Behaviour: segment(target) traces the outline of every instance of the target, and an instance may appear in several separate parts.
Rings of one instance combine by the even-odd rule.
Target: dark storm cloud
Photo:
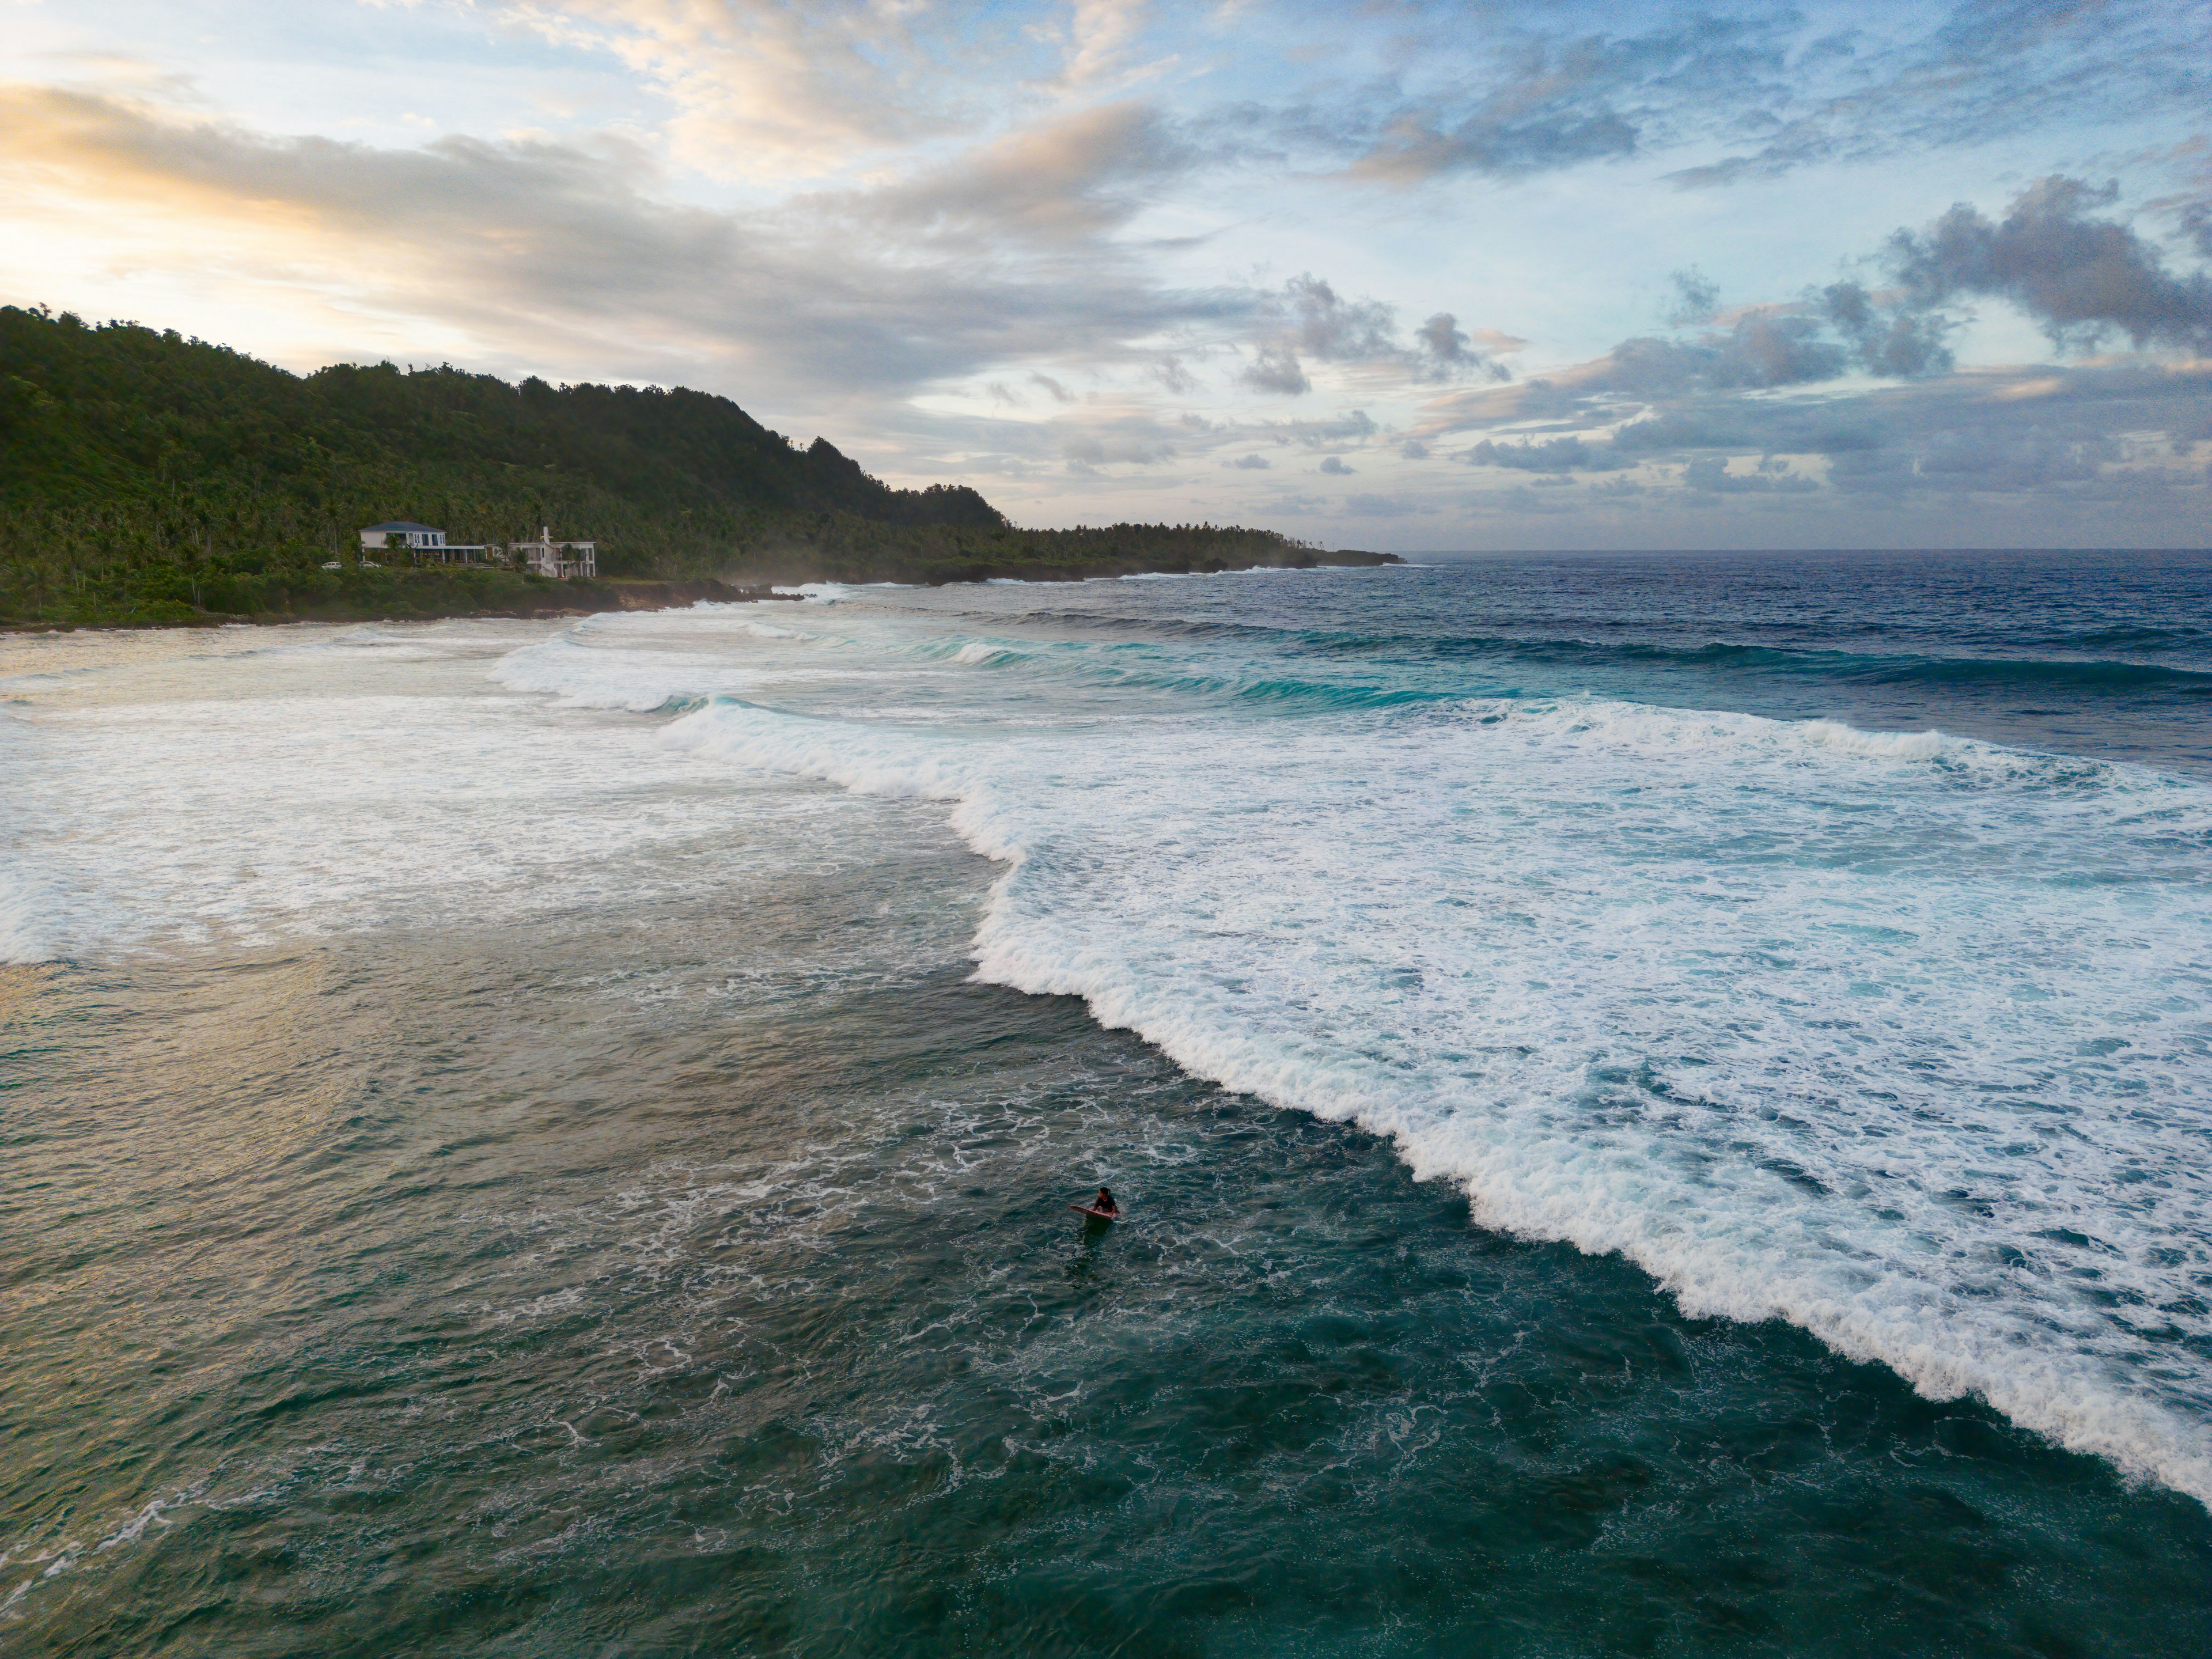
[[[2158,344],[2201,351],[2212,348],[2212,276],[2170,274],[2158,249],[2124,224],[2090,216],[2087,210],[2107,206],[2118,198],[2117,186],[2096,189],[2080,180],[2055,175],[2039,181],[2016,198],[2001,220],[1993,221],[1966,204],[1957,204],[1923,233],[1897,232],[1888,249],[1892,272],[1916,303],[1932,308],[1964,295],[2007,298],[2040,322],[2060,349],[2090,348],[2113,332],[2124,333],[2138,349]]]

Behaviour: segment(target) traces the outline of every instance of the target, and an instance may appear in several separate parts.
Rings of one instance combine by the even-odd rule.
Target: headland
[[[822,437],[803,448],[722,397],[689,390],[507,381],[447,368],[337,365],[301,377],[216,344],[120,321],[94,327],[70,315],[0,307],[0,626],[37,628],[557,614],[766,597],[772,586],[815,580],[937,584],[1005,578],[1030,580],[1397,562],[1390,554],[1325,550],[1270,530],[1206,524],[1126,524],[1062,530],[1019,527],[967,485],[887,486]],[[592,538],[599,550],[592,574],[570,579],[532,569],[509,550],[530,534]],[[362,528],[398,520],[433,526],[468,559],[431,561],[420,548],[366,548]]]

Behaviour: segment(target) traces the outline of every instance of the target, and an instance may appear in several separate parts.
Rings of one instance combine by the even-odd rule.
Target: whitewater
[[[1041,588],[809,589],[799,602],[529,624],[370,629],[226,641],[289,687],[286,696],[90,704],[51,718],[0,715],[18,813],[0,908],[10,960],[93,959],[542,907],[550,878],[608,890],[610,861],[758,812],[806,811],[834,848],[838,793],[931,804],[998,872],[971,937],[975,976],[1033,995],[1068,996],[1223,1088],[1386,1137],[1418,1177],[1462,1189],[1476,1224],[1634,1261],[1694,1316],[1788,1322],[1941,1400],[1972,1395],[2054,1443],[2212,1504],[2212,787],[2197,768],[2195,646],[2020,648],[2018,628],[1901,640],[1866,617],[1715,642],[1712,617],[1542,615],[1530,593],[1470,597],[1480,568]],[[325,695],[350,659],[390,666],[412,653],[440,677],[440,700]],[[833,786],[807,805],[722,787],[753,778]],[[2084,671],[2112,666],[2112,706],[2084,704]]]
[[[1463,1185],[1479,1223],[1630,1257],[1698,1315],[1791,1321],[1853,1358],[1882,1361],[1936,1399],[1977,1394],[2024,1425],[2212,1503],[2212,1324],[2201,1296],[2212,1234],[2212,1066],[2208,1066],[2212,790],[2153,770],[1949,738],[1588,697],[1455,698],[1380,681],[1291,683],[1278,664],[1006,634],[982,638],[833,589],[779,643],[797,678],[859,673],[865,693],[824,706],[779,708],[654,660],[671,624],[603,623],[509,658],[502,680],[582,702],[646,708],[709,698],[670,725],[668,744],[733,765],[802,774],[859,791],[943,799],[969,845],[1007,866],[975,939],[978,975],[1031,994],[1073,995],[1223,1085],[1389,1136],[1419,1176]]]

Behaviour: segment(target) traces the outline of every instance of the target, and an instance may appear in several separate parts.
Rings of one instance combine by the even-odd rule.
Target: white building
[[[539,538],[513,543],[508,549],[510,557],[539,574],[562,579],[596,579],[596,542],[592,540],[556,541],[550,538],[550,526],[542,526]]]
[[[399,537],[399,548],[411,554],[416,562],[483,562],[501,550],[494,545],[448,544],[444,530],[410,521],[391,521],[362,528],[359,532],[362,553],[382,552],[391,546],[390,537]]]

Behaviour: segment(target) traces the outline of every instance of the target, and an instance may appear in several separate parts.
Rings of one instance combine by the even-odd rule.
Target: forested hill
[[[170,513],[153,522],[165,537],[225,529],[331,546],[367,523],[405,518],[440,524],[456,539],[503,541],[536,530],[538,520],[622,512],[617,503],[651,503],[653,515],[752,511],[841,512],[888,524],[996,526],[1002,519],[973,489],[890,489],[821,439],[803,451],[724,398],[690,391],[508,382],[447,368],[337,366],[300,378],[228,349],[125,323],[95,328],[9,307],[0,309],[0,364],[7,374],[0,496],[10,507],[103,507],[123,501],[159,503]]]
[[[1315,562],[1314,551],[1268,532],[1162,526],[1066,532],[1016,530],[972,488],[941,485],[915,492],[888,488],[822,438],[803,450],[724,398],[691,391],[508,382],[449,368],[337,366],[301,378],[225,348],[125,322],[91,327],[68,315],[0,307],[0,618],[90,621],[218,609],[238,614],[343,614],[349,609],[407,610],[386,576],[376,599],[348,596],[356,572],[322,573],[326,560],[350,560],[361,526],[398,519],[438,525],[454,543],[507,543],[550,525],[556,536],[596,538],[604,576],[674,579],[735,575],[921,580]]]

